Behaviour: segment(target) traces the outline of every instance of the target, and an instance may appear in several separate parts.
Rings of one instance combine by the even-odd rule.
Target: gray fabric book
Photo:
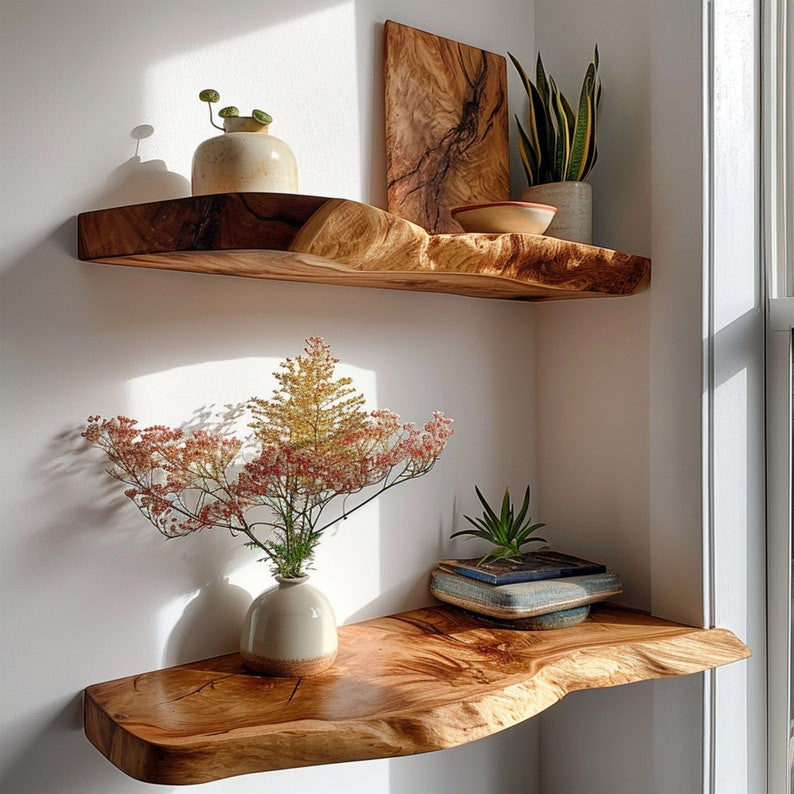
[[[618,575],[608,572],[582,576],[517,583],[495,586],[481,581],[440,569],[434,569],[431,574],[430,591],[437,599],[471,611],[503,619],[515,619],[547,614],[600,601],[623,592]]]

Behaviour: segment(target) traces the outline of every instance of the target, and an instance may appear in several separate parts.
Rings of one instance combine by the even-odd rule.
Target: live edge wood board
[[[432,233],[461,231],[448,210],[457,206],[509,200],[509,157],[506,59],[501,56],[387,20],[384,31],[384,70],[387,184],[389,211],[418,224]]]
[[[460,745],[497,732],[534,716],[573,691],[698,672],[749,657],[750,651],[729,630],[693,628],[614,607],[596,607],[588,621],[571,628],[533,633],[488,627],[449,607],[432,607],[353,624],[339,629],[340,651],[334,667],[319,676],[294,679],[261,678],[243,669],[238,653],[91,686],[85,692],[85,735],[114,765],[141,781],[166,784],[191,784],[254,772],[329,763],[408,755]]]
[[[540,300],[631,295],[645,288],[650,279],[650,261],[642,257],[539,235],[517,234],[428,234],[423,228],[380,209],[349,200],[276,193],[233,193],[177,199],[87,212],[78,216],[78,258],[102,263],[304,282],[451,293],[477,297]]]

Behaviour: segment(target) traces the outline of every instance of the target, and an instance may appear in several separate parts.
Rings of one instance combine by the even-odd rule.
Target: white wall
[[[327,0],[200,2],[28,0],[3,3],[0,49],[8,121],[3,128],[2,376],[4,533],[0,541],[3,637],[2,789],[10,794],[98,794],[144,790],[106,762],[82,737],[80,691],[91,683],[233,649],[234,621],[250,594],[266,586],[266,575],[232,539],[216,533],[165,543],[122,498],[77,434],[88,413],[129,413],[177,422],[198,407],[268,392],[274,362],[299,350],[305,335],[325,335],[372,401],[418,420],[440,407],[456,419],[457,434],[435,472],[351,521],[321,547],[316,578],[347,622],[427,603],[426,572],[440,554],[465,550],[446,541],[461,512],[474,508],[473,483],[491,492],[536,482],[537,511],[556,546],[605,561],[623,576],[627,604],[691,623],[702,622],[700,385],[702,140],[700,0],[436,0]],[[106,267],[75,260],[75,214],[87,209],[186,194],[190,155],[211,132],[196,94],[208,85],[242,108],[260,106],[274,115],[273,132],[291,144],[299,161],[302,192],[354,198],[385,206],[381,60],[382,23],[387,17],[499,52],[514,51],[529,68],[536,43],[564,91],[575,94],[596,40],[600,46],[604,87],[599,163],[593,175],[595,242],[653,257],[652,289],[632,298],[534,306],[436,295],[359,290]],[[200,791],[362,790],[400,794],[407,791],[684,792],[700,790],[702,679],[694,677],[571,695],[540,718],[468,747],[418,757],[279,772],[203,786]],[[136,153],[130,130],[144,123],[155,128]],[[524,102],[511,70],[511,110]],[[521,171],[513,162],[514,194],[520,191]]]
[[[145,789],[105,761],[83,737],[80,694],[88,684],[234,649],[235,624],[248,596],[267,586],[267,573],[230,537],[211,533],[165,543],[124,499],[78,434],[88,413],[124,413],[177,422],[200,406],[234,401],[269,389],[274,362],[299,350],[306,335],[325,335],[373,401],[418,421],[439,407],[455,418],[457,433],[437,470],[349,522],[320,548],[316,578],[346,622],[428,603],[426,573],[438,556],[456,551],[446,541],[462,510],[474,509],[473,483],[492,493],[535,481],[534,307],[449,296],[335,288],[109,267],[78,262],[75,257],[76,213],[93,208],[186,194],[190,153],[211,132],[196,93],[212,85],[226,102],[268,110],[275,117],[273,132],[291,144],[299,161],[302,191],[385,203],[381,63],[382,22],[389,17],[496,51],[528,51],[533,38],[532,2],[455,2],[318,0],[202,2],[29,0],[2,4],[2,70],[7,121],[3,126],[2,383],[4,533],[0,539],[3,598],[2,790],[10,794],[121,794]],[[202,792],[287,791],[536,791],[537,725],[531,722],[469,747],[420,757],[281,772],[210,784]],[[155,127],[136,154],[130,130],[144,123]]]
[[[600,558],[622,575],[625,604],[698,626],[703,620],[701,488],[702,148],[701,3],[697,0],[537,0],[536,43],[549,70],[567,94],[576,96],[595,42],[599,45],[603,86],[598,163],[593,173],[594,242],[652,257],[652,286],[646,294],[626,299],[539,305],[536,334],[539,487],[544,515],[553,517],[559,545]],[[701,791],[702,676],[575,694],[541,717],[541,790],[546,794],[583,791],[642,794]]]

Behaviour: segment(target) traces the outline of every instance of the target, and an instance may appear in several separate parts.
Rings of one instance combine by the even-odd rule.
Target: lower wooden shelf
[[[541,632],[525,632],[487,627],[473,618],[448,607],[431,607],[362,622],[339,629],[340,653],[333,669],[311,678],[279,679],[256,676],[245,671],[237,653],[90,686],[85,693],[85,731],[88,738],[112,763],[132,777],[152,783],[193,784],[254,772],[329,763],[407,755],[457,746],[495,733],[541,712],[574,690],[612,686],[648,679],[694,673],[749,657],[751,651],[728,630],[693,628],[614,607],[595,606],[588,621],[571,628]]]

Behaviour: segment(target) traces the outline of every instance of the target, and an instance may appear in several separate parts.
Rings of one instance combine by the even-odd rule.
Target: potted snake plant
[[[559,209],[546,235],[587,243],[592,241],[592,190],[586,179],[597,161],[596,131],[601,92],[598,49],[596,45],[593,60],[588,66],[583,80],[576,112],[557,86],[552,76],[546,72],[539,52],[536,67],[536,79],[533,83],[519,61],[512,54],[508,53],[522,80],[528,99],[526,126],[517,118],[519,151],[529,186],[521,194],[521,200],[553,205]]]

